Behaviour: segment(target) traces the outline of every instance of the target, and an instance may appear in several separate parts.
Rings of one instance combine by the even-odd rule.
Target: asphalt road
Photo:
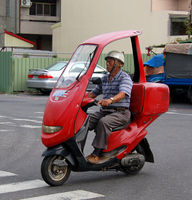
[[[35,200],[49,199],[78,200],[78,199],[125,200],[191,200],[192,192],[192,150],[191,146],[192,142],[192,105],[186,102],[179,102],[170,105],[169,111],[154,122],[148,129],[148,139],[155,157],[155,164],[150,164],[146,163],[142,171],[135,176],[127,176],[120,172],[88,172],[78,173],[72,172],[67,182],[63,186],[57,187],[50,187],[42,180],[40,172],[40,167],[42,159],[41,154],[45,148],[41,142],[41,125],[43,113],[48,96],[32,95],[10,95],[0,94],[0,200],[9,200],[28,199]],[[86,147],[87,152],[92,150],[89,144]],[[88,139],[88,144],[92,141],[92,134]]]

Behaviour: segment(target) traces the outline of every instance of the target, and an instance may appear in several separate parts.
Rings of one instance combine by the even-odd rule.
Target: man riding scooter
[[[148,142],[146,138],[147,132],[146,128],[156,119],[168,110],[169,102],[169,93],[168,86],[163,84],[146,82],[143,65],[138,36],[142,32],[135,30],[128,30],[118,32],[108,33],[93,37],[80,44],[74,53],[51,93],[46,105],[43,119],[41,139],[43,143],[47,148],[43,154],[44,158],[41,165],[41,174],[45,182],[52,186],[58,186],[64,184],[69,178],[71,171],[79,172],[90,171],[119,171],[128,174],[137,174],[143,167],[146,162],[155,162]],[[116,51],[110,52],[105,58],[107,62],[108,75],[102,78],[101,83],[88,95],[86,90],[95,68],[105,47],[109,44],[117,40],[130,38],[133,55],[134,65],[133,84],[129,75],[121,70],[124,63],[124,55]],[[84,149],[87,138],[88,130],[96,128],[96,135],[93,142],[94,152],[86,158],[84,153]],[[95,105],[94,97],[103,93],[103,98],[99,103],[101,107],[100,111],[95,114],[89,114],[88,109]],[[74,68],[79,66],[79,62],[84,63],[84,67],[77,76],[72,72]],[[131,120],[129,121],[130,115],[129,108],[131,112]]]
[[[94,98],[103,93],[103,99],[97,103],[102,106],[99,111],[91,114],[89,124],[89,130],[95,129],[96,134],[92,144],[94,148],[93,153],[87,156],[87,160],[91,163],[96,164],[102,161],[108,159],[102,156],[102,151],[107,148],[107,141],[112,129],[117,128],[115,127],[121,126],[128,123],[130,119],[130,112],[129,110],[131,94],[133,83],[129,75],[121,69],[124,64],[124,54],[120,52],[116,51],[109,52],[105,58],[106,62],[107,70],[109,73],[105,75],[102,79],[100,84],[95,87],[89,94],[89,97]]]

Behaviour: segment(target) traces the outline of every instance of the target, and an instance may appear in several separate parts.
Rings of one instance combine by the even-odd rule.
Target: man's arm
[[[98,104],[100,104],[102,106],[108,106],[113,103],[116,103],[120,101],[125,98],[126,94],[123,92],[121,92],[119,93],[113,97],[112,96],[113,100],[111,99],[103,99],[98,102]]]

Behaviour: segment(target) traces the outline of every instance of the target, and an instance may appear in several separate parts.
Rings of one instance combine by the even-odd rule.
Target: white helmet
[[[123,63],[124,65],[124,54],[120,52],[116,51],[111,51],[106,55],[105,60],[108,58],[111,58],[116,59]]]

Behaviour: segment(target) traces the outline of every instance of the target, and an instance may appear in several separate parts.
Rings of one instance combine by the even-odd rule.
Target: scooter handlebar
[[[86,112],[88,108],[89,108],[93,106],[97,106],[98,104],[97,105],[98,101],[98,100],[91,98],[86,97],[85,99],[84,97],[84,99],[81,106],[84,111]]]

